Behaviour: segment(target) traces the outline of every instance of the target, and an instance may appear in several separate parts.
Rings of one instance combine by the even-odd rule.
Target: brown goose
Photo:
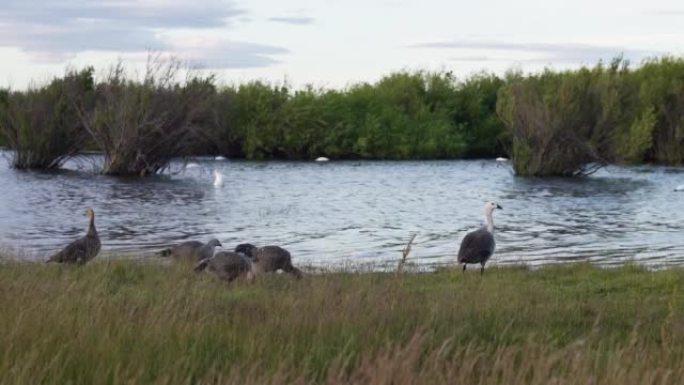
[[[194,270],[197,272],[207,269],[215,274],[221,279],[230,282],[241,276],[245,275],[248,281],[252,281],[254,277],[252,270],[252,264],[248,257],[240,253],[225,251],[216,251],[212,257],[203,259],[195,266]]]
[[[88,231],[86,235],[72,242],[59,252],[49,258],[47,262],[69,263],[71,264],[75,263],[80,265],[84,264],[95,257],[99,252],[101,247],[101,243],[94,224],[95,214],[92,208],[86,208],[86,214],[90,220]]]
[[[256,274],[264,272],[273,272],[281,270],[292,275],[298,279],[302,279],[302,272],[292,265],[290,252],[278,246],[266,246],[258,248],[250,243],[237,245],[234,252],[243,254],[250,258],[253,265],[253,269]]]
[[[462,241],[458,254],[458,263],[463,263],[463,271],[465,272],[467,264],[481,264],[481,276],[484,272],[484,266],[494,252],[496,246],[494,236],[494,226],[492,214],[495,209],[502,209],[501,206],[494,202],[489,202],[485,204],[485,225],[479,229],[471,232],[466,235]]]
[[[165,257],[171,257],[175,259],[194,263],[212,256],[214,252],[214,248],[218,246],[222,246],[220,242],[216,239],[212,239],[205,244],[198,241],[187,241],[161,251],[157,253],[158,256]]]

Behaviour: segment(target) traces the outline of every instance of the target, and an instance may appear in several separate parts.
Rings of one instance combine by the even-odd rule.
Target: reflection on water
[[[280,244],[290,249],[296,260],[318,265],[348,263],[395,263],[411,233],[418,232],[411,257],[414,262],[432,265],[453,262],[462,235],[481,224],[484,200],[497,200],[505,209],[495,213],[498,247],[494,263],[547,263],[586,260],[609,265],[633,260],[649,264],[680,264],[684,259],[684,193],[673,192],[674,186],[684,183],[684,169],[669,167],[610,167],[587,179],[547,178],[515,178],[508,167],[492,161],[356,162],[305,163],[297,162],[252,162],[200,159],[192,161],[197,165],[183,170],[181,162],[173,165],[171,174],[142,180],[92,175],[94,157],[69,164],[70,170],[55,172],[21,172],[9,169],[4,161],[0,167],[0,244],[44,254],[83,234],[86,228],[85,207],[94,207],[104,251],[128,252],[154,249],[181,240],[217,237],[228,247],[246,241],[258,244]],[[213,169],[224,173],[224,187],[213,187]]]

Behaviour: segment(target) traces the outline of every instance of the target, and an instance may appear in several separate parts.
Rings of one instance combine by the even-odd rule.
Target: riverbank
[[[522,267],[490,268],[482,278],[476,273],[444,270],[427,274],[407,274],[401,277],[380,273],[342,273],[310,275],[298,282],[282,275],[263,277],[254,286],[243,283],[227,285],[208,275],[197,275],[185,268],[125,261],[98,261],[82,267],[7,262],[0,266],[0,383],[86,384],[115,383],[356,383],[437,383],[620,384],[679,383],[684,371],[684,269],[650,271],[633,266],[605,270],[583,264],[547,267],[533,271]]]

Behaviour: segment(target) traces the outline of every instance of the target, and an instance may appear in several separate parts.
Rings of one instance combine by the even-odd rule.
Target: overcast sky
[[[548,66],[560,69],[595,63],[600,59],[608,60],[621,54],[636,64],[646,57],[665,54],[684,55],[684,4],[679,1],[592,0],[558,1],[514,0],[447,1],[429,0],[286,0],[199,0],[191,1],[169,0],[0,0],[0,86],[23,88],[32,80],[40,82],[62,73],[68,65],[79,67],[90,64],[103,69],[120,58],[128,63],[142,62],[149,51],[167,52],[218,74],[222,82],[233,83],[256,79],[287,81],[296,86],[310,83],[317,86],[340,87],[359,81],[373,81],[393,71],[407,69],[450,70],[462,77],[483,70],[501,73],[508,69],[535,71]]]

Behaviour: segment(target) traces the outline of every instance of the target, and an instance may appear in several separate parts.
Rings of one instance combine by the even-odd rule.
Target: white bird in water
[[[319,157],[314,160],[317,162],[328,162],[329,160],[329,158],[325,157]]]
[[[684,184],[680,185],[676,187],[675,187],[674,191],[680,192],[684,192]]]
[[[494,160],[496,160],[496,162],[506,162],[510,159],[503,157],[498,157]]]
[[[215,160],[224,160],[227,159],[223,156],[217,156],[216,155]]]
[[[213,183],[214,187],[222,187],[223,185],[223,174],[220,172],[216,170],[214,170],[213,175],[214,175],[214,179]]]

